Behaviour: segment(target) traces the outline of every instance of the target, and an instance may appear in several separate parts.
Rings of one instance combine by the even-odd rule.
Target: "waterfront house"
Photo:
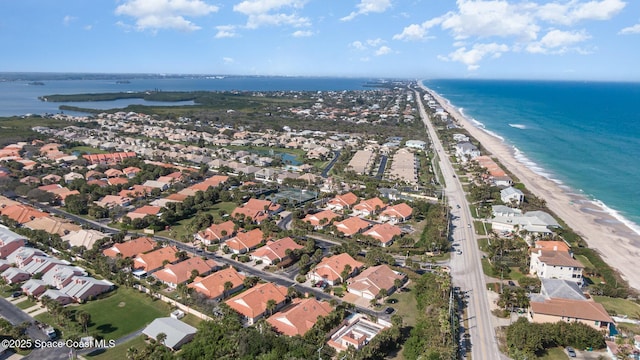
[[[500,193],[501,201],[506,204],[510,204],[521,205],[524,200],[524,193],[520,190],[513,187],[508,187],[501,190]]]
[[[575,259],[569,249],[568,245],[561,241],[537,241],[534,248],[531,249],[530,262],[530,274],[535,275],[542,279],[557,279],[573,281],[581,286],[583,280],[582,273],[585,266]]]

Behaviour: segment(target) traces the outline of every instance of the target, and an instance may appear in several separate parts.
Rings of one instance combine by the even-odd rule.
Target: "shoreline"
[[[490,131],[475,126],[471,121],[452,106],[450,102],[418,81],[418,85],[430,94],[449,113],[451,117],[473,137],[482,144],[484,148],[523,183],[527,189],[540,198],[545,200],[548,208],[584,239],[588,246],[599,253],[605,262],[620,273],[633,289],[640,290],[640,276],[635,269],[635,262],[640,256],[640,235],[632,228],[614,215],[615,211],[590,199],[583,195],[577,193],[567,186],[554,181],[536,172],[518,160],[516,148],[505,143],[504,139],[491,135]]]

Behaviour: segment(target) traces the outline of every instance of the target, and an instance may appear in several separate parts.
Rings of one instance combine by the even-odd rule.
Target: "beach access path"
[[[496,339],[495,326],[486,289],[486,283],[481,264],[481,255],[479,251],[473,226],[473,220],[463,187],[458,178],[454,176],[455,172],[431,121],[425,110],[421,95],[416,91],[416,96],[420,115],[426,127],[434,149],[439,159],[439,164],[444,180],[444,194],[450,207],[455,209],[455,217],[451,225],[451,237],[461,252],[452,253],[450,264],[452,280],[452,284],[468,295],[468,305],[466,311],[466,318],[462,320],[470,336],[470,344],[464,344],[464,348],[471,346],[471,358],[476,359],[502,359]]]
[[[484,148],[523,183],[529,191],[546,201],[547,207],[586,241],[589,247],[597,251],[607,263],[618,271],[631,287],[640,291],[640,272],[636,271],[637,261],[640,257],[640,235],[635,232],[628,226],[615,218],[604,209],[582,195],[573,193],[571,189],[565,187],[534,172],[515,158],[513,147],[475,126],[463,116],[445,99],[419,82],[419,86],[433,96],[440,105],[472,136],[482,144]]]

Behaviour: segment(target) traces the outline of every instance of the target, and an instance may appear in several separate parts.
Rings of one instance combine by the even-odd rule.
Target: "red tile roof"
[[[358,217],[352,216],[354,217],[349,217],[343,221],[334,223],[334,225],[338,231],[342,232],[346,236],[351,236],[364,230],[371,226],[371,223]]]
[[[341,274],[344,270],[346,265],[350,266],[353,272],[362,267],[364,264],[354,259],[348,253],[342,253],[334,256],[323,258],[321,262],[314,268],[314,273],[320,277],[324,278],[335,283],[336,280],[343,281]]]
[[[236,289],[242,287],[245,277],[237,272],[233,267],[220,270],[203,278],[197,277],[193,283],[189,284],[188,287],[193,289],[209,298],[217,298],[222,296],[224,292],[224,284],[231,281],[232,287],[231,289]]]
[[[378,240],[383,244],[387,244],[393,240],[394,236],[397,236],[401,235],[402,231],[399,227],[388,223],[381,224],[376,224],[370,229],[364,232],[363,235],[372,237]]]
[[[4,208],[0,209],[0,214],[9,218],[21,224],[31,221],[37,218],[50,216],[49,214],[35,209],[31,206],[19,204],[20,205],[11,205]]]
[[[413,208],[405,203],[400,203],[386,208],[381,214],[382,215],[392,218],[398,218],[402,220],[406,219],[412,216]]]
[[[330,205],[337,206],[344,208],[349,208],[353,205],[358,201],[358,197],[354,194],[351,192],[349,192],[344,194],[335,196],[333,199],[329,200],[328,204]]]
[[[355,210],[362,211],[366,211],[370,213],[373,213],[381,210],[385,208],[386,206],[382,201],[380,198],[376,197],[370,199],[364,200],[359,203],[352,208]]]
[[[237,252],[242,252],[249,251],[254,248],[258,246],[264,239],[264,234],[259,227],[250,231],[238,233],[236,236],[226,241],[225,243],[228,247]]]
[[[395,279],[403,280],[404,276],[397,274],[387,265],[383,265],[375,266],[367,269],[353,278],[349,280],[348,288],[356,290],[359,292],[370,292],[374,297],[379,293],[381,289],[385,289],[389,295],[391,289],[395,287]]]
[[[314,226],[322,226],[329,225],[333,219],[340,217],[340,215],[335,213],[331,210],[325,210],[314,214],[307,214],[303,220],[304,221],[309,223]],[[321,225],[321,220],[326,219],[325,223]]]
[[[141,237],[126,242],[114,244],[112,247],[104,250],[103,253],[106,256],[114,258],[119,254],[124,258],[133,257],[139,254],[151,251],[156,245],[155,241],[150,238],[146,237]]]
[[[602,305],[591,300],[577,300],[553,298],[540,302],[531,301],[530,304],[535,319],[535,314],[541,314],[576,319],[581,319],[613,323],[612,319]]]
[[[176,254],[179,250],[173,246],[168,246],[150,252],[148,253],[140,254],[134,259],[133,268],[137,269],[141,269],[147,272],[150,272],[163,267],[165,261],[172,263],[178,260]]]
[[[290,307],[283,311],[276,313],[266,321],[274,327],[276,331],[285,335],[290,336],[303,335],[315,325],[319,317],[323,317],[328,315],[333,310],[329,303],[324,301],[320,302],[314,298],[300,299],[294,299]]]
[[[214,260],[204,260],[199,257],[193,257],[177,263],[168,265],[163,269],[155,273],[153,276],[164,282],[174,284],[178,284],[186,282],[190,279],[194,270],[200,275],[208,274],[213,269],[219,265]]]
[[[259,317],[267,311],[267,304],[269,300],[274,300],[277,304],[281,304],[286,300],[287,292],[287,288],[282,286],[271,283],[256,284],[256,286],[224,302],[230,307],[242,315],[250,319],[254,319]]]
[[[267,258],[272,262],[276,260],[282,261],[283,259],[287,257],[286,250],[302,249],[304,247],[296,243],[293,239],[289,237],[285,237],[276,241],[270,241],[264,246],[254,251],[252,255],[255,257],[263,258]]]
[[[198,234],[201,238],[210,241],[220,241],[224,238],[229,236],[233,236],[235,232],[235,224],[231,221],[227,221],[219,224],[214,224],[209,227],[203,231],[200,231]]]

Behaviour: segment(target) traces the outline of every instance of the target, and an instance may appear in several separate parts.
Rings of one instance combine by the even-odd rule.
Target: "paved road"
[[[451,163],[425,110],[420,94],[416,91],[415,95],[417,100],[421,117],[427,128],[435,150],[440,159],[439,165],[444,178],[445,186],[444,192],[456,218],[452,222],[452,237],[455,243],[460,244],[456,247],[461,250],[462,254],[453,253],[451,261],[451,272],[453,285],[458,286],[469,295],[467,312],[468,322],[468,328],[471,338],[471,353],[473,359],[501,359],[495,335],[495,329],[486,292],[486,284],[480,261],[481,257],[477,244],[472,222],[472,218],[462,185],[456,177]]]
[[[331,170],[335,163],[338,159],[340,155],[340,151],[334,151],[334,157],[326,167],[325,167],[320,176],[324,178],[327,178],[328,176],[328,172]]]

